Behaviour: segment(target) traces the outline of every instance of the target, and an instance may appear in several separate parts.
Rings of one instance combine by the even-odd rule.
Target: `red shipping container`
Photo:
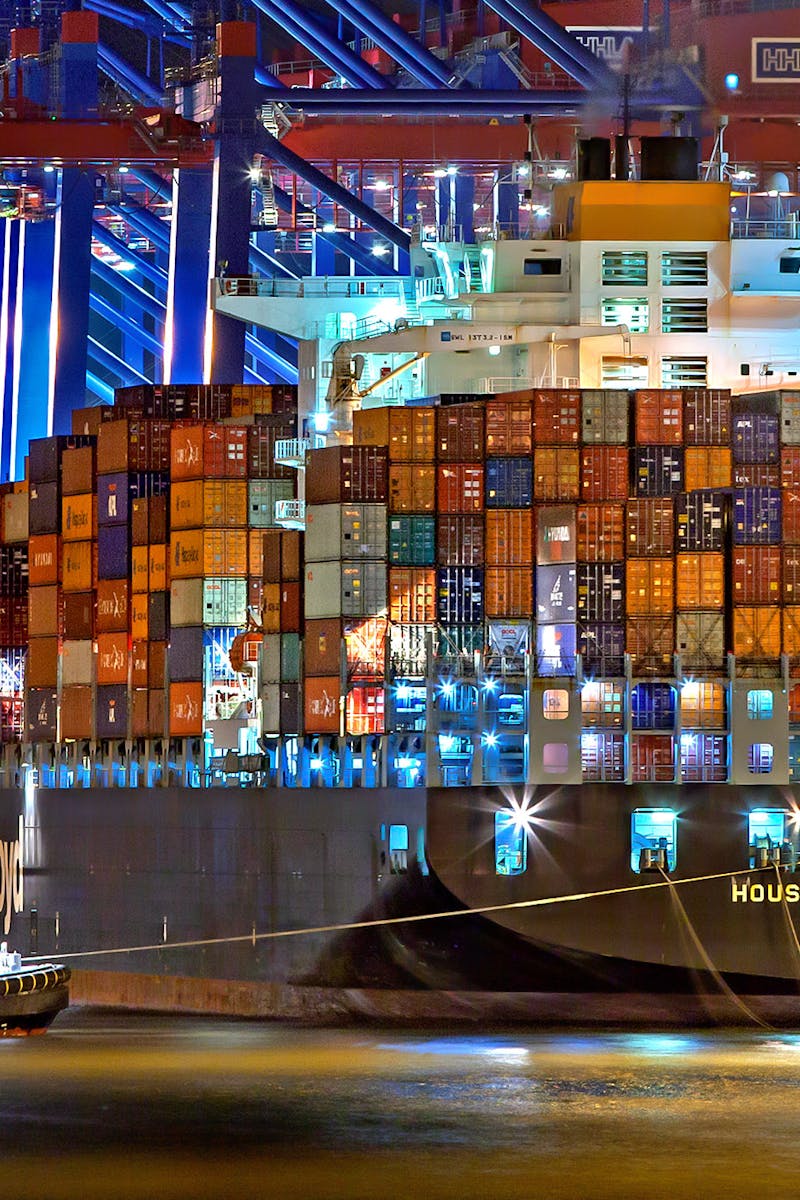
[[[532,427],[533,415],[532,392],[501,395],[487,401],[485,413],[485,444],[486,454],[492,456],[518,456],[531,454],[532,448]]]
[[[534,389],[533,418],[534,445],[577,445],[580,439],[581,421],[581,393],[579,389]]]
[[[359,735],[383,733],[385,728],[384,713],[384,689],[382,685],[363,685],[352,687],[348,693],[346,703],[346,732],[353,735]]]
[[[388,452],[386,447],[366,446],[335,446],[313,451],[307,456],[306,477],[306,503],[386,502],[387,497],[388,475]]]
[[[584,447],[581,452],[581,499],[585,501],[602,501],[627,500],[629,493],[629,467],[627,446],[600,446]]]
[[[186,682],[184,683],[171,683],[169,690],[169,736],[197,736],[203,733],[203,684],[198,682]],[[150,709],[148,719],[152,729],[156,714]]]
[[[302,629],[302,609],[301,586],[300,582],[283,582],[280,586],[280,631],[286,633],[300,633]]]
[[[785,488],[800,488],[800,446],[782,446],[781,451],[781,486]]]
[[[437,408],[437,458],[443,462],[481,462],[484,456],[484,407],[482,403],[475,404],[462,404]]]
[[[684,393],[684,438],[687,446],[726,446],[730,445],[731,429],[731,395],[729,389],[686,389]]]
[[[56,534],[30,536],[28,543],[29,573],[29,583],[34,586],[59,583],[60,579],[61,553],[61,538]]]
[[[484,562],[484,518],[482,514],[473,514],[464,516],[444,515],[437,517],[437,561],[440,566],[460,565],[469,566],[482,566]]]
[[[124,631],[128,629],[129,596],[130,586],[128,580],[99,580],[96,588],[97,600],[97,611],[96,622],[98,632],[107,632]]]
[[[99,633],[97,639],[97,684],[127,684],[129,667],[129,641],[127,633]]]
[[[733,550],[733,580],[732,599],[734,604],[745,605],[779,604],[781,595],[782,559],[781,548],[777,546],[736,546]]]
[[[484,464],[462,463],[449,463],[437,467],[437,507],[440,512],[451,513],[478,513],[483,511],[484,503]]]
[[[309,733],[340,733],[340,683],[338,675],[326,677],[305,677],[303,686],[304,704],[304,730]]]
[[[733,483],[735,487],[763,487],[780,488],[782,469],[780,464],[760,464],[733,464]]]
[[[633,782],[672,782],[674,778],[674,745],[672,735],[634,735],[631,739],[631,770]]]
[[[577,506],[577,560],[584,562],[609,562],[622,560],[625,556],[625,510],[622,504],[589,504]]]
[[[796,684],[790,687],[788,700],[789,722],[795,724],[800,723],[800,684]]]
[[[784,545],[800,545],[800,490],[790,489],[784,489],[781,494],[782,526],[782,541]]]
[[[634,402],[635,412],[635,440],[638,445],[683,445],[683,396],[681,390],[665,389],[640,389],[635,392]]]
[[[248,431],[246,427],[230,426],[215,423],[188,423],[172,424],[171,433],[171,475],[175,479],[230,478],[246,478],[248,463]]]
[[[664,557],[674,554],[674,506],[671,498],[651,498],[631,501],[626,506],[626,553],[628,557]]]
[[[782,561],[782,603],[787,604],[800,604],[800,547],[791,547],[787,546],[783,548]]]

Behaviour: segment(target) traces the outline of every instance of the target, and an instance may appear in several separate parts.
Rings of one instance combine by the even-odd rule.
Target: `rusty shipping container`
[[[484,407],[482,403],[469,403],[436,408],[437,459],[441,462],[480,462],[484,456],[485,432]]]
[[[533,440],[533,406],[532,393],[501,395],[487,400],[485,411],[485,452],[487,456],[507,456],[528,455],[532,452]]]
[[[505,618],[528,617],[533,616],[534,594],[534,581],[532,567],[487,567],[484,578],[484,610],[487,618]]]
[[[734,548],[732,556],[732,599],[734,604],[745,605],[778,604],[781,599],[782,555],[781,547],[776,546],[743,546]]]
[[[533,432],[535,445],[563,445],[576,446],[580,440],[581,426],[581,393],[579,389],[535,389],[533,393]]]
[[[306,504],[365,502],[386,502],[388,483],[388,452],[385,446],[336,446],[310,452],[306,461]]]
[[[435,570],[424,568],[390,568],[388,589],[389,593],[389,616],[391,621],[403,624],[421,624],[434,622],[436,618],[437,583]]]
[[[622,560],[625,555],[625,510],[622,504],[597,504],[577,505],[576,514],[577,536],[577,561],[594,562],[609,562]]]
[[[485,561],[488,566],[521,566],[532,565],[534,560],[534,515],[532,509],[498,509],[487,510],[485,520]]]
[[[484,518],[482,514],[460,515],[438,515],[436,522],[436,532],[437,562],[439,566],[453,565],[480,566],[485,561]]]
[[[436,506],[439,512],[448,513],[478,513],[484,510],[484,488],[485,484],[483,464],[465,463],[448,463],[437,467]]]
[[[684,485],[686,493],[702,489],[728,488],[732,486],[733,473],[732,453],[728,447],[713,446],[709,447],[687,447],[685,453],[685,472]]]
[[[649,446],[657,445],[672,446],[683,446],[683,393],[676,389],[638,389],[634,395],[634,416],[635,440],[638,445]]]
[[[668,498],[655,498],[651,499],[630,501],[626,506],[626,548],[628,556],[643,557],[666,557],[674,552],[675,537],[674,502]]]
[[[401,463],[390,463],[388,470],[388,508],[391,513],[433,512],[436,507],[436,469],[433,465]]]
[[[629,494],[629,467],[627,446],[585,446],[581,451],[581,500],[586,501],[626,501]]]
[[[729,446],[731,435],[731,394],[729,389],[690,389],[684,392],[684,429],[686,446]]]
[[[626,563],[626,610],[629,616],[664,615],[673,613],[675,608],[674,572],[675,566],[673,559],[628,559]]]

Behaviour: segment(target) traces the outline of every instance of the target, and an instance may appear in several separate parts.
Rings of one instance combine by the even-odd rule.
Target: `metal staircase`
[[[480,246],[473,244],[465,244],[463,248],[464,252],[464,267],[468,291],[474,293],[481,293],[485,292],[482,270],[482,259]]]

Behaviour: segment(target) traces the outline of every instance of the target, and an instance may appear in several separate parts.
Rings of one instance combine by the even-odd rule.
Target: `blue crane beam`
[[[159,39],[186,47],[191,46],[191,38],[188,33],[177,30],[174,25],[145,13],[139,12],[129,8],[116,0],[83,0],[84,9],[95,12],[99,15],[112,19],[122,26],[139,31],[150,37]]]
[[[111,79],[136,98],[146,104],[160,106],[163,99],[161,89],[125,61],[117,54],[101,42],[98,46],[98,61],[101,68]]]
[[[166,318],[166,306],[149,293],[96,256],[92,257],[92,271],[107,284],[118,291],[131,303],[139,307],[163,325]]]
[[[414,39],[399,25],[387,17],[374,5],[367,0],[358,0],[357,4],[349,0],[328,0],[334,9],[370,38],[400,65],[421,82],[430,86],[447,86],[453,75],[453,69],[433,55],[425,46]]]
[[[138,272],[157,286],[166,289],[167,285],[167,272],[151,263],[142,255],[128,247],[126,243],[117,237],[97,220],[92,221],[92,236],[124,260],[133,264]]]
[[[113,405],[114,401],[114,391],[113,387],[102,380],[96,374],[88,369],[86,378],[87,386],[103,403]]]
[[[352,86],[361,86],[381,91],[389,88],[388,81],[327,30],[324,24],[293,0],[252,0],[255,7],[317,56]]]
[[[245,336],[245,348],[248,353],[258,358],[286,382],[292,384],[297,384],[299,379],[298,369],[286,361],[273,351],[264,345],[248,332]]]
[[[270,278],[279,277],[289,279],[295,279],[300,278],[278,260],[251,242],[249,253],[249,262],[251,267]]]
[[[389,264],[383,262],[361,246],[349,235],[335,231],[326,232],[318,228],[314,234],[337,250],[350,258],[368,274],[379,276],[396,277],[397,273]],[[313,210],[299,202],[293,202],[291,195],[275,184],[274,194],[277,207],[284,212],[291,213],[295,210],[298,214],[314,216]]]
[[[114,354],[92,337],[89,337],[89,354],[100,366],[114,374],[122,381],[123,386],[153,382]]]
[[[410,237],[406,232],[367,205],[294,152],[259,125],[255,134],[256,150],[271,159],[278,162],[307,182],[334,203],[340,206],[385,238],[390,243],[407,252],[410,246]]]
[[[157,248],[164,253],[168,253],[170,236],[168,225],[159,218],[154,216],[145,208],[134,201],[127,199],[124,205],[106,204],[106,210],[121,218],[139,233],[155,244]]]
[[[289,93],[288,103],[310,116],[337,114],[350,115],[398,115],[418,113],[428,116],[509,117],[532,115],[552,116],[577,114],[589,103],[599,108],[605,100],[610,113],[616,112],[619,96],[617,91],[606,95],[575,90],[468,91],[404,89],[379,96],[355,89],[331,90],[296,88]],[[674,111],[676,107],[693,109],[702,107],[700,98],[687,95],[682,98],[671,92],[638,92],[630,107],[633,115],[652,118]]]
[[[89,303],[92,310],[118,328],[127,336],[131,337],[139,345],[159,358],[163,356],[163,348],[160,342],[155,337],[111,305],[96,293],[90,293]]]
[[[557,65],[584,85],[590,86],[599,85],[608,89],[614,85],[614,75],[606,65],[579,42],[556,21],[527,0],[485,0],[491,9],[514,29],[547,54]]]

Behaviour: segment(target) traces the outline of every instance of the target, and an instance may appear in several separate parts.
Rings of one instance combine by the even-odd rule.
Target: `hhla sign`
[[[3,934],[8,935],[11,926],[12,914],[21,912],[23,907],[23,818],[20,814],[18,828],[18,837],[16,841],[0,841],[0,911],[3,915]]]

